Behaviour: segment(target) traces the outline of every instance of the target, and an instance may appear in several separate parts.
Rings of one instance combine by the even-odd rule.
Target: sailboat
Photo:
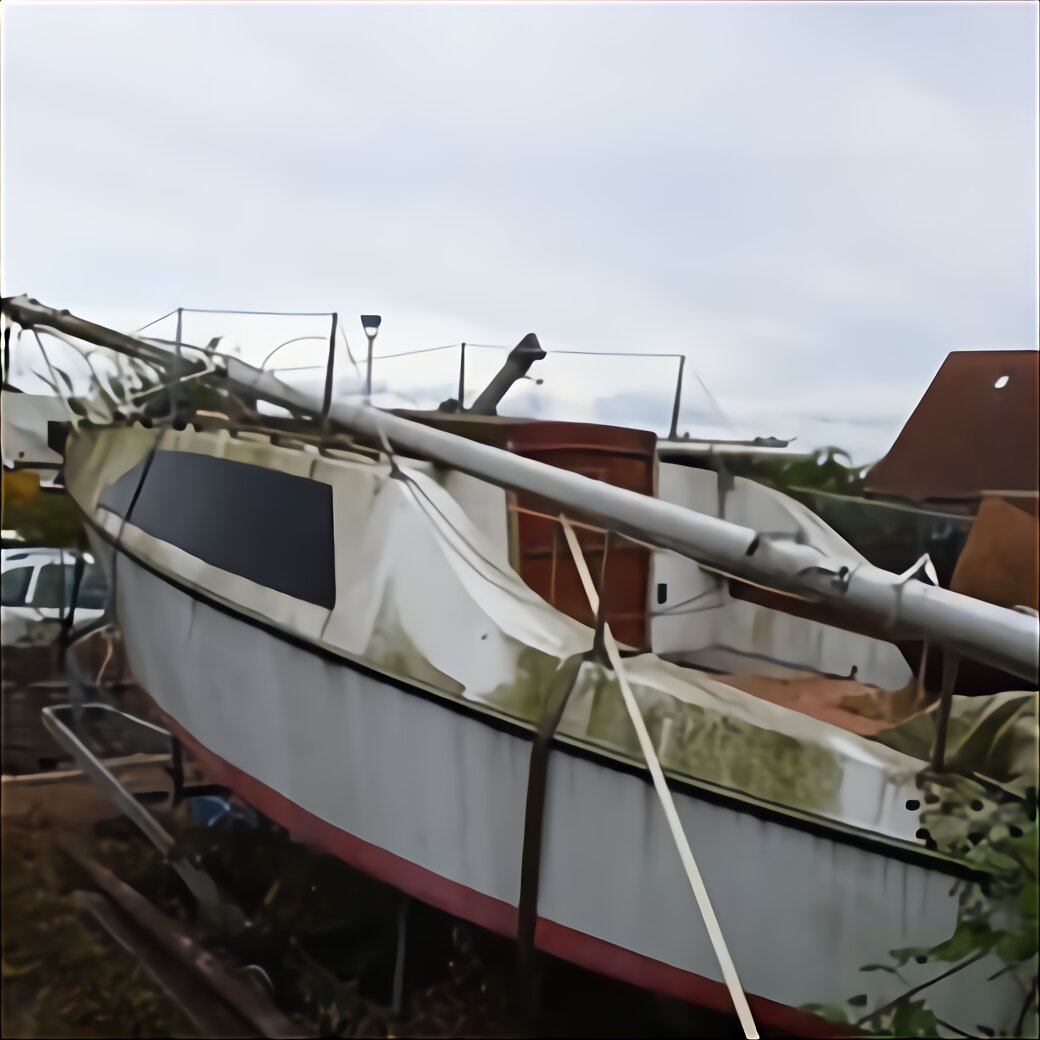
[[[103,348],[125,365],[120,381],[69,397],[70,417],[60,439],[64,483],[82,514],[94,555],[104,563],[131,669],[165,720],[211,776],[301,839],[421,900],[536,950],[697,1005],[738,1011],[747,1036],[762,1028],[808,1036],[836,1029],[806,1008],[855,992],[867,1010],[887,1005],[907,987],[894,973],[861,969],[894,947],[937,945],[957,928],[957,886],[984,879],[985,869],[929,831],[922,796],[934,763],[877,739],[877,722],[843,708],[844,699],[913,687],[914,673],[895,641],[920,638],[952,659],[980,660],[1036,688],[1037,616],[954,593],[929,581],[927,565],[900,576],[877,569],[800,502],[757,483],[663,460],[653,433],[605,425],[514,419],[497,413],[511,386],[546,352],[528,334],[470,408],[393,412],[332,394],[332,349],[324,394],[307,392],[219,350],[125,335],[21,297],[3,301],[3,316],[17,328]],[[930,987],[932,1005],[944,1020],[1012,1026],[1023,984],[993,953]],[[903,976],[912,984],[929,969],[910,963]],[[282,418],[262,413],[258,401],[284,409]]]

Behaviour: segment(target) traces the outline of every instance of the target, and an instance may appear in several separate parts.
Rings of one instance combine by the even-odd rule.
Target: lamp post
[[[365,397],[366,401],[371,398],[372,382],[373,347],[381,322],[381,315],[361,315],[361,322],[368,342],[365,390]]]

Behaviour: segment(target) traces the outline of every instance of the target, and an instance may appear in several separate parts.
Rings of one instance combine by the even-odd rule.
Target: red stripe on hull
[[[536,929],[536,945],[539,949],[601,974],[708,1009],[723,1012],[733,1012],[733,1002],[725,985],[543,918],[538,918]],[[751,994],[746,994],[756,1022],[789,1036],[814,1037],[862,1035],[854,1027],[828,1022],[812,1014]]]
[[[446,878],[361,839],[316,816],[208,749],[166,713],[159,711],[167,726],[191,751],[211,779],[231,789],[260,812],[286,828],[294,840],[316,847],[432,906],[506,937],[517,937],[517,907]],[[537,921],[535,944],[541,950],[598,973],[699,1006],[720,1011],[732,1011],[732,1002],[725,985],[540,917]],[[811,1037],[861,1035],[854,1027],[830,1023],[812,1014],[748,993],[749,1002],[757,1022],[788,1035]]]
[[[210,778],[231,789],[263,814],[286,828],[294,840],[320,849],[428,904],[510,938],[517,934],[517,909],[509,904],[455,882],[359,838],[312,814],[280,793],[225,760],[203,745],[165,712],[160,712],[166,724],[194,754]]]

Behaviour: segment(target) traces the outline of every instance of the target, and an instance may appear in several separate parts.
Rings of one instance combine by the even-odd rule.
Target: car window
[[[75,578],[75,563],[53,563],[41,567],[34,592],[32,605],[38,608],[67,609],[71,603]],[[97,563],[87,563],[84,568],[77,602],[78,608],[103,610],[107,599],[107,583],[102,569]],[[31,568],[22,568],[28,573]]]
[[[73,564],[45,564],[40,569],[33,595],[32,606],[43,609],[62,609],[67,606],[71,598],[74,574]]]
[[[33,570],[32,566],[20,566],[4,571],[0,580],[0,602],[4,606],[19,606],[24,605]]]
[[[98,564],[86,564],[82,577],[77,600],[77,608],[104,610],[108,594],[108,587],[104,572]]]

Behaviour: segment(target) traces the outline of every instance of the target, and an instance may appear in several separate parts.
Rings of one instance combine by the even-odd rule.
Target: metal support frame
[[[684,369],[686,358],[685,354],[679,356],[679,365],[669,433],[669,440],[676,440],[678,436],[678,425],[682,391]]]
[[[141,921],[103,895],[91,891],[74,890],[68,898],[76,909],[91,916],[119,946],[126,950],[187,1016],[195,1027],[199,1036],[248,1038],[257,1034],[256,1028],[211,993],[208,987],[199,987],[199,974],[189,970],[162,947]]]
[[[960,662],[959,657],[948,651],[943,654],[942,665],[942,675],[936,729],[935,745],[933,750],[932,767],[935,772],[942,773],[945,769],[945,755],[949,721],[952,705],[953,693]]]
[[[459,412],[465,411],[464,394],[465,396],[465,366],[466,342],[460,343],[460,359],[458,389],[458,396]]]
[[[245,1035],[299,1040],[308,1035],[277,1007],[268,995],[264,995],[241,977],[240,973],[232,973],[223,961],[198,944],[190,932],[150,903],[144,896],[71,843],[60,840],[60,845],[104,896],[131,922],[164,952],[189,971],[221,1000],[222,1004],[242,1017],[248,1028]],[[254,966],[266,979],[266,973],[258,966],[244,965],[245,970]]]
[[[607,610],[606,599],[606,573],[609,555],[613,537],[613,532],[608,529],[605,534],[603,556],[600,571],[597,591],[599,595],[599,602],[596,608],[593,646],[590,652],[593,659],[605,664],[607,660],[605,643],[606,614]]]
[[[62,620],[59,644],[63,654],[67,652],[70,642],[70,637],[85,566],[83,553],[79,550],[75,557],[73,567],[73,580],[68,609]],[[64,584],[64,570],[63,572],[63,586]]]
[[[44,725],[57,742],[70,754],[80,769],[129,817],[164,856],[168,854],[173,844],[173,838],[119,781],[84,743],[58,716],[68,709],[68,705],[45,706],[41,711]],[[89,710],[114,712],[166,737],[171,735],[160,727],[132,717],[108,705],[95,702],[83,705],[81,710],[85,712]]]
[[[183,343],[182,338],[184,308],[177,308],[177,315],[175,341],[175,352],[178,372],[180,371],[183,361]],[[175,381],[170,388],[171,420],[175,420],[177,416],[177,407],[180,387]]]
[[[590,651],[570,656],[564,661],[553,678],[531,751],[529,769],[522,851],[520,893],[518,909],[516,980],[518,1003],[521,1008],[532,1004],[535,938],[548,767],[552,741],[561,721],[583,665],[592,656]]]
[[[402,894],[399,903],[396,924],[396,939],[395,962],[392,985],[391,998],[391,1014],[395,1017],[400,1017],[403,1011],[405,978],[406,973],[407,938],[408,913],[411,901],[407,895]]]
[[[377,337],[381,323],[381,315],[361,315],[362,326],[367,340],[367,354],[364,399],[366,403],[370,400],[372,391],[372,376],[374,357],[374,342]]]
[[[338,313],[334,312],[331,315],[331,328],[329,340],[329,346],[326,369],[321,416],[323,421],[327,421],[332,399],[336,338],[338,323]]]
[[[74,719],[79,722],[81,709],[87,698],[81,670],[71,647],[83,637],[82,633],[73,640],[72,631],[78,597],[85,565],[82,551],[75,557],[72,587],[68,610],[62,620],[57,642],[57,656],[69,679],[70,702],[73,706]]]
[[[175,840],[145,807],[142,801],[129,792],[77,735],[59,717],[60,713],[71,709],[70,705],[45,706],[41,712],[44,725],[53,738],[68,752],[82,771],[142,832],[172,865],[195,899],[202,915],[222,928],[236,930],[244,926],[246,920],[240,909],[222,896],[212,878],[191,864],[181,860],[169,859]],[[111,705],[95,702],[80,706],[82,712],[96,710],[116,713],[131,722],[173,740],[168,731],[154,724],[121,711]]]
[[[170,765],[167,771],[173,783],[173,791],[171,797],[171,805],[175,807],[188,798],[213,795],[225,797],[230,793],[226,786],[219,784],[206,784],[184,785],[183,746],[179,738],[174,734],[170,734],[171,746],[171,756]]]

